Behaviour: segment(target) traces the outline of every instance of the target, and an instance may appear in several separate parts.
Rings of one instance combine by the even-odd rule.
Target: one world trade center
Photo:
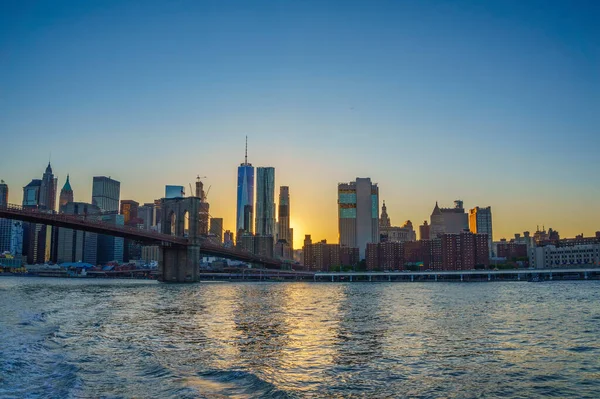
[[[253,233],[253,220],[254,188],[254,168],[251,164],[247,162],[247,135],[246,140],[245,161],[238,168],[237,191],[237,206],[236,229],[237,234],[241,232]]]

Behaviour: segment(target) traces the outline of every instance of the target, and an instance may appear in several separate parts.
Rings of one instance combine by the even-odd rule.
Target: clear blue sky
[[[22,187],[43,173],[50,151],[60,187],[69,172],[76,200],[90,201],[92,175],[110,175],[122,181],[122,198],[145,202],[162,196],[165,184],[188,184],[199,174],[208,176],[212,215],[225,217],[225,227],[234,229],[236,168],[243,159],[244,135],[250,136],[249,161],[256,166],[275,166],[277,185],[290,185],[296,243],[304,233],[313,233],[313,239],[337,240],[336,183],[367,176],[378,182],[394,224],[411,218],[416,225],[428,217],[436,200],[447,207],[460,196],[467,207],[493,205],[496,238],[544,224],[570,235],[600,230],[600,1],[211,1],[4,1],[0,8],[0,177],[9,183],[11,202],[21,202]]]

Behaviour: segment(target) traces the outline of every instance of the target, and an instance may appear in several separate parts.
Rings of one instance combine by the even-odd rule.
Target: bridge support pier
[[[176,283],[181,283],[196,282],[199,280],[200,254],[200,245],[190,245],[186,247],[172,247],[164,246],[160,247],[159,264],[159,280],[163,282]]]

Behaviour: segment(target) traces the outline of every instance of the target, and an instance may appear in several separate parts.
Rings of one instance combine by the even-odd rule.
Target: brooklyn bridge
[[[265,257],[237,248],[226,248],[222,244],[213,242],[207,237],[200,234],[200,207],[201,199],[197,197],[187,197],[183,198],[161,198],[161,206],[162,220],[160,232],[113,224],[100,221],[92,215],[69,215],[52,213],[11,204],[0,206],[0,218],[4,218],[65,228],[125,238],[151,245],[158,245],[160,249],[158,272],[160,281],[180,283],[187,282],[194,282],[199,280],[200,261],[203,256],[213,256],[246,262],[254,266],[270,269],[281,269],[290,263],[285,260]]]

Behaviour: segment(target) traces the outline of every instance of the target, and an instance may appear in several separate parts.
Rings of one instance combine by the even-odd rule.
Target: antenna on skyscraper
[[[248,139],[246,134],[246,138],[245,153],[245,164],[247,164],[247,149]]]

